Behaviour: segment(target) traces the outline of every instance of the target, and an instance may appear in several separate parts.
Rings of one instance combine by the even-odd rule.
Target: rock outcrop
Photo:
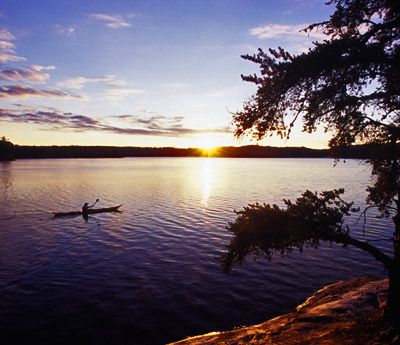
[[[215,332],[186,339],[173,344],[186,345],[193,345],[220,344],[229,345],[246,344],[259,345],[263,344],[296,345],[316,344],[323,345],[352,344],[400,344],[400,340],[393,329],[384,322],[383,313],[386,302],[386,296],[388,284],[388,279],[362,277],[351,281],[340,282],[324,287],[296,308],[296,311],[280,316],[260,324],[225,332]]]

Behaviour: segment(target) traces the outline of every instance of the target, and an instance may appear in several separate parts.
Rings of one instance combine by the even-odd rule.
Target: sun
[[[204,139],[203,141],[202,139],[199,149],[201,150],[202,156],[210,157],[211,156],[215,156],[215,155],[217,152],[217,146],[215,140],[211,139]]]
[[[217,151],[218,150],[214,147],[208,147],[210,148],[202,147],[204,148],[200,148],[202,156],[205,157],[210,157],[215,156],[215,155]]]

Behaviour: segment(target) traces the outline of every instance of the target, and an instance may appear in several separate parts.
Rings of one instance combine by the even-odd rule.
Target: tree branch
[[[393,266],[394,263],[392,259],[387,255],[374,246],[366,242],[355,239],[347,235],[343,234],[333,234],[326,237],[325,240],[346,245],[352,245],[367,252],[372,255],[375,259],[379,261],[384,265],[386,269],[390,270]]]

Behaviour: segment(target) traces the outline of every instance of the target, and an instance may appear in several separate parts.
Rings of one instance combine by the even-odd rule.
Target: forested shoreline
[[[350,147],[332,150],[333,149],[312,149],[304,147],[277,147],[252,145],[235,147],[231,146],[224,147],[220,147],[210,150],[195,148],[153,147],[125,147],[103,146],[26,146],[14,145],[14,159],[58,158],[112,158],[135,157],[204,157],[239,158],[328,158],[332,157],[347,158],[369,158],[380,148],[376,145],[357,145]]]
[[[267,158],[290,157],[311,157],[315,158],[328,157],[330,153],[326,150],[318,150],[301,147],[290,147],[284,148],[264,146],[260,146],[222,147],[211,149],[162,147],[124,147],[102,146],[21,146],[15,145],[15,159],[43,158],[112,158],[135,157],[231,157],[238,158],[242,157],[247,158]]]
[[[129,147],[107,146],[81,146],[77,145],[63,146],[38,146],[18,145],[14,144],[5,137],[2,137],[0,141],[0,160],[4,161],[18,159],[73,158],[113,158],[136,157],[209,157],[232,158],[328,158],[332,157],[337,158],[350,158],[367,159],[375,156],[379,156],[382,151],[384,145],[378,144],[371,144],[344,146],[327,149],[314,149],[303,147],[280,147],[253,145],[239,146],[229,146],[217,147],[209,149],[199,148],[152,147]]]

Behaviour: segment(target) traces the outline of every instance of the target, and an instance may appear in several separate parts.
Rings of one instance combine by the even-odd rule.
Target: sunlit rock
[[[216,344],[232,345],[237,344],[246,344],[259,345],[263,344],[298,345],[320,344],[324,345],[343,344],[399,344],[400,340],[393,329],[384,322],[383,312],[386,301],[386,294],[389,280],[366,277],[362,277],[351,281],[336,283],[325,287],[317,292],[296,308],[296,311],[275,318],[260,324],[226,332],[213,332],[205,335],[193,337],[174,343],[179,345]]]

